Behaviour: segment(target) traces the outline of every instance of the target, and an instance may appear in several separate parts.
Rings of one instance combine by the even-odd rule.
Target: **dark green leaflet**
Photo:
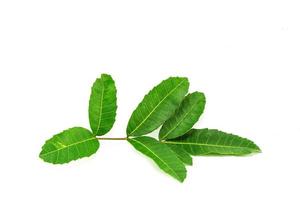
[[[185,164],[188,165],[192,165],[192,158],[189,153],[185,152],[187,151],[185,150],[181,147],[177,145],[169,144],[167,144],[170,149],[175,153],[176,153],[177,157]]]
[[[184,165],[181,161],[172,150],[169,149],[167,145],[161,143],[153,138],[145,136],[141,136],[141,137],[132,138],[128,138],[128,142],[132,144],[134,148],[150,158],[164,171],[181,182],[183,182],[186,176],[186,170]]]
[[[165,122],[160,130],[159,135],[160,140],[176,138],[183,135],[193,127],[193,126],[198,120],[200,116],[203,112],[205,105],[205,97],[203,93],[198,92],[194,92],[186,96],[180,106],[172,117]]]
[[[251,141],[247,139],[234,135],[223,132],[218,130],[212,129],[192,129],[182,137],[169,140],[165,141],[165,143],[178,145],[183,148],[192,155],[234,155],[238,156],[239,155],[243,155],[260,152],[259,147]]]
[[[48,140],[46,142],[43,146],[40,154],[40,158],[47,162],[55,164],[60,164],[67,163],[73,160],[76,160],[83,157],[87,157],[93,154],[97,151],[99,147],[99,143],[98,141],[89,130],[79,127],[75,127],[66,130],[54,136]]]
[[[131,116],[127,128],[127,136],[138,136],[147,134],[158,128],[160,126],[173,114],[178,107],[182,101],[185,95],[188,91],[189,83],[187,78],[172,77],[163,81],[155,87],[144,97],[142,101],[134,111]]]
[[[100,78],[96,79],[92,87],[89,104],[89,119],[91,128],[94,134],[100,136],[105,134],[110,131],[115,121],[117,106],[116,88],[114,81],[111,76],[106,74],[102,74]]]

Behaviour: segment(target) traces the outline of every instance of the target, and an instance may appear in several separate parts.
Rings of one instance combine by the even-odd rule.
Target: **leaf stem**
[[[99,137],[95,137],[99,140],[127,140],[127,137],[121,138],[111,138]]]

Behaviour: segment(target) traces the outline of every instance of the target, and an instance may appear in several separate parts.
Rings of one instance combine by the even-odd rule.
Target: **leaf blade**
[[[187,153],[184,149],[177,145],[169,144],[167,144],[168,146],[177,156],[184,164],[189,165],[191,166],[193,163],[192,158],[189,153]]]
[[[100,78],[96,79],[92,87],[91,92],[89,103],[89,118],[90,126],[94,134],[100,136],[105,134],[111,130],[115,121],[117,106],[116,88],[115,83],[111,76],[107,74],[102,74]]]
[[[99,146],[99,142],[95,136],[88,130],[84,128],[78,127],[73,127],[55,135],[52,138],[48,139],[42,147],[42,151],[40,152],[39,157],[46,162],[54,164],[62,164],[70,162],[70,161],[80,159],[78,158],[88,157],[93,154],[98,150]]]
[[[186,176],[186,170],[184,165],[177,156],[176,156],[174,152],[169,149],[167,145],[161,143],[153,138],[145,136],[139,136],[141,137],[129,138],[128,137],[128,141],[134,148],[150,158],[165,172],[181,182],[183,182]]]
[[[188,90],[189,83],[187,78],[175,77],[171,77],[161,82],[158,86],[157,84],[143,99],[137,107],[133,112],[129,120],[126,131],[128,136],[138,136],[147,134],[151,132],[157,128],[161,125],[174,113],[176,109],[180,104]]]
[[[250,140],[232,134],[228,134],[224,132],[214,129],[193,129],[181,137],[165,141],[166,143],[178,145],[185,149],[189,154],[194,155],[233,155],[235,156],[244,155],[261,152],[259,148],[255,143]]]
[[[170,118],[165,122],[160,130],[159,135],[159,139],[161,140],[168,139],[172,139],[183,135],[193,127],[193,126],[199,119],[204,110],[205,104],[205,97],[203,93],[198,92],[194,92],[186,96],[183,100],[180,106],[176,111],[172,117]]]

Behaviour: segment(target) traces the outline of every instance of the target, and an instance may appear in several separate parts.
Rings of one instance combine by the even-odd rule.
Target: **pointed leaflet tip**
[[[214,129],[193,129],[181,137],[169,140],[164,141],[164,143],[178,145],[186,150],[189,154],[194,155],[232,155],[237,156],[246,155],[254,153],[258,153],[260,150],[258,146],[255,143],[248,139],[240,137],[236,135],[230,134]]]

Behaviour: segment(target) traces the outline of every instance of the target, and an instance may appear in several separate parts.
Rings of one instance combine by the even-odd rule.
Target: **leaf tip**
[[[255,153],[262,153],[262,151],[260,147],[256,145],[256,148]]]
[[[186,177],[186,170],[184,176],[177,179],[180,183],[183,183],[185,181]]]

